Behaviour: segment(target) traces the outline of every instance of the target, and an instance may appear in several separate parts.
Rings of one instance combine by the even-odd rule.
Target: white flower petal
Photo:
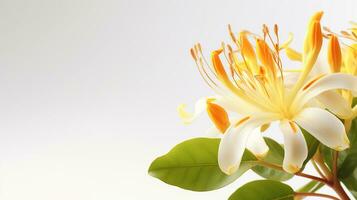
[[[232,111],[239,114],[250,115],[254,113],[258,113],[262,111],[261,110],[254,106],[248,103],[236,96],[227,93],[226,96],[212,96],[200,98],[195,104],[194,109],[194,111],[192,112],[187,111],[187,105],[185,104],[181,104],[177,107],[177,111],[179,115],[180,118],[184,124],[190,124],[206,111],[207,105],[207,100],[212,100],[212,102],[220,106],[226,110],[227,111]]]
[[[179,116],[184,124],[189,124],[191,123],[199,116],[205,111],[207,104],[206,102],[208,98],[206,97],[202,98],[201,98],[195,103],[194,112],[192,113],[187,111],[187,106],[184,104],[180,104],[177,108],[177,113],[178,111]]]
[[[288,172],[290,173],[294,173],[298,172],[301,168],[303,163],[307,157],[308,153],[308,150],[306,142],[304,137],[299,127],[293,122],[285,121],[281,121],[280,126],[280,128],[283,134],[284,138],[284,152],[283,169]]]
[[[335,114],[339,117],[344,119],[348,118],[353,114],[351,108],[351,107],[345,98],[344,98],[339,94],[335,91],[329,91],[322,93],[315,98],[322,104],[324,108],[326,108],[330,111]]]
[[[334,74],[330,74],[326,75],[319,79],[314,82],[307,83],[307,85],[299,92],[298,96],[295,100],[294,104],[299,106],[301,107],[307,102],[318,95],[324,92],[331,90],[340,89],[344,89],[353,91],[357,91],[357,76],[341,73],[332,73]]]
[[[246,145],[247,149],[251,151],[257,158],[261,158],[265,157],[269,150],[269,148],[265,142],[265,139],[264,141],[261,131],[260,133],[260,128],[253,130],[249,137]]]
[[[344,126],[340,120],[332,114],[325,110],[318,108],[306,108],[300,113],[295,117],[294,121],[325,145],[336,150],[340,151],[345,149],[349,147],[349,141],[345,132]]]
[[[220,97],[216,97],[215,103],[221,106],[226,110],[234,112],[239,114],[246,115],[251,115],[254,113],[258,113],[262,110],[253,105],[248,103],[244,100],[241,99],[235,95],[226,95],[228,96]]]
[[[330,73],[330,70],[327,56],[328,54],[327,49],[327,44],[324,44],[323,42],[323,46],[321,49],[315,64],[313,68],[310,73],[311,75],[316,76],[324,74],[326,74]]]
[[[235,123],[232,123],[231,127],[227,129],[227,130],[220,142],[218,153],[218,161],[220,169],[225,173],[229,175],[235,172],[239,167],[243,154],[245,150],[247,141],[253,130],[263,124],[271,121],[271,118],[257,119],[251,119],[247,117]]]
[[[299,72],[284,72],[284,84],[286,88],[292,88],[296,83],[299,78],[301,73]]]

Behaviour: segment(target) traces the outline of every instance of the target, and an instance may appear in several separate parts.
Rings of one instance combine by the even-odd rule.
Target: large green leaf
[[[351,192],[357,200],[357,119],[354,119],[352,123],[351,128],[348,135],[349,136],[350,144],[350,148],[340,153],[340,157],[344,156],[344,159],[342,163],[339,167],[338,174],[339,179],[342,181]]]
[[[232,194],[229,198],[229,200],[293,200],[294,198],[294,193],[293,189],[289,186],[280,182],[271,180],[257,180],[259,181],[254,181],[246,184],[241,187]]]
[[[278,143],[270,138],[264,137],[265,141],[269,148],[269,152],[268,153],[263,159],[263,161],[281,166],[283,161],[284,155],[284,150],[282,146]],[[277,170],[258,165],[258,166],[253,167],[252,170],[259,175],[265,178],[273,180],[281,181],[285,181],[293,177],[293,174],[290,174],[286,172],[279,170]]]
[[[166,154],[153,161],[149,169],[149,174],[154,177],[155,177],[168,184],[195,191],[208,191],[218,189],[231,183],[249,169],[256,164],[254,156],[246,150],[243,156],[241,164],[237,172],[232,175],[228,176],[221,171],[218,165],[218,149],[220,141],[219,139],[202,138],[195,138],[179,144]]]

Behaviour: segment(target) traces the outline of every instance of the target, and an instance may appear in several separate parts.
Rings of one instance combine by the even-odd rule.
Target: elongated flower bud
[[[322,44],[322,35],[320,23],[321,17],[322,19],[323,12],[318,12],[313,16],[312,16],[309,22],[308,27],[308,31],[305,38],[304,45],[304,55],[308,55],[309,53],[318,54],[321,48]]]
[[[340,71],[342,62],[341,50],[340,45],[338,39],[335,35],[332,35],[329,41],[328,46],[328,61],[330,68],[331,72],[335,73]]]
[[[256,74],[258,73],[259,69],[257,62],[256,56],[253,48],[247,37],[246,33],[242,32],[240,34],[240,39],[241,51],[248,66],[248,68]]]
[[[274,76],[276,75],[275,62],[274,64],[273,56],[271,50],[264,40],[258,39],[256,41],[257,50],[257,54],[263,66]]]
[[[304,65],[303,70],[301,74],[290,95],[292,96],[296,95],[297,92],[302,86],[308,76],[316,61],[321,49],[322,45],[323,38],[321,28],[320,21],[322,17],[323,13],[324,12],[317,12],[310,20],[308,27],[308,30],[305,39],[304,43],[303,64]]]

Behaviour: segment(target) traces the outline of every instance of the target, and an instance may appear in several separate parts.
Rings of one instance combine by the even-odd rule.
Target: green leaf
[[[281,166],[283,161],[284,155],[284,150],[282,146],[278,143],[272,139],[270,138],[264,137],[265,141],[269,148],[269,152],[268,153],[262,160],[266,162],[275,164]],[[283,171],[265,167],[266,166],[256,166],[252,168],[254,172],[263,177],[268,179],[280,181],[285,181],[293,177],[293,175]]]
[[[317,150],[319,146],[319,141],[308,132],[304,129],[300,127],[300,129],[301,129],[306,141],[308,149],[308,155],[305,161],[304,162],[303,166],[302,170],[303,169],[309,160],[313,157]]]
[[[181,188],[194,191],[208,191],[218,189],[231,183],[253,166],[256,165],[255,158],[249,151],[245,151],[241,164],[237,172],[229,176],[223,173],[218,166],[218,150],[220,139],[200,138],[190,139],[179,144],[166,154],[153,161],[149,169],[149,174],[154,177],[155,177],[168,184],[180,187]]]
[[[342,181],[347,188],[355,198],[356,200],[357,198],[357,171],[355,168],[353,175],[345,178],[343,179],[342,180]]]
[[[324,160],[330,170],[332,169],[333,155],[332,157],[333,151],[333,150],[326,146],[322,144],[320,146],[320,150]]]
[[[229,198],[229,200],[293,200],[294,198],[294,193],[293,189],[289,186],[280,182],[271,180],[257,180],[259,181],[254,181],[246,184],[241,187],[232,194]]]
[[[339,169],[339,177],[341,178],[345,178],[353,174],[354,169],[356,169],[357,167],[357,119],[354,119],[352,123],[349,134],[348,134],[350,142],[350,148],[343,152],[344,153],[346,154],[345,158]]]
[[[350,141],[350,148],[342,152],[340,152],[340,157],[344,158],[343,162],[339,166],[338,172],[338,177],[346,186],[349,190],[354,196],[357,200],[357,119],[354,119],[351,126],[348,136]]]

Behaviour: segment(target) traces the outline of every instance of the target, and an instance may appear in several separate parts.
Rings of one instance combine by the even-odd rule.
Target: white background
[[[251,0],[213,1],[163,0],[159,1],[115,0],[59,0],[0,0],[0,200],[22,200],[26,199],[47,200],[73,199],[77,200],[152,199],[225,199],[240,185],[250,180],[260,178],[252,173],[247,173],[235,183],[221,190],[205,193],[190,192],[167,185],[147,175],[148,166],[154,158],[165,153],[176,144],[188,138],[202,136],[209,125],[208,120],[204,117],[191,127],[185,127],[179,122],[175,107],[182,102],[191,104],[200,97],[212,94],[200,77],[187,51],[195,42],[200,41],[209,56],[209,50],[219,47],[221,41],[229,41],[226,24],[231,24],[235,30],[248,29],[259,32],[263,23],[270,25],[279,24],[282,38],[286,38],[288,32],[295,32],[294,48],[301,49],[308,18],[316,11],[325,10],[323,24],[335,30],[348,27],[348,21],[357,19],[357,1],[282,1]],[[288,182],[295,188],[299,187],[305,180],[295,179]],[[278,131],[270,134],[279,137]],[[324,188],[323,192],[332,192]]]

